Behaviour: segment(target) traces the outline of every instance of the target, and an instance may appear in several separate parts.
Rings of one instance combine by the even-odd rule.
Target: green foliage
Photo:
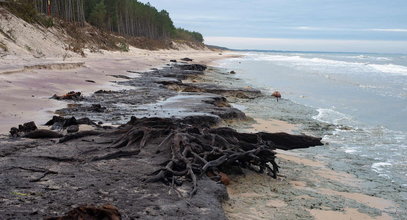
[[[21,0],[17,2],[15,1],[11,1],[11,2],[7,4],[8,9],[15,15],[29,23],[36,23],[48,28],[53,26],[53,19],[42,14],[38,13],[35,7],[34,1],[30,0]]]
[[[105,20],[106,22],[106,17],[107,13],[105,3],[104,5],[104,0],[101,0],[100,2],[96,4],[90,14],[89,18],[89,22],[95,26],[103,28],[106,27]]]
[[[118,44],[118,46],[120,50],[120,51],[125,52],[129,52],[129,45],[127,43],[121,42]]]
[[[197,32],[192,32],[181,28],[177,28],[174,33],[173,36],[173,38],[182,40],[193,41],[203,43],[204,40],[202,34],[201,34]]]
[[[135,0],[101,0],[99,3],[98,0],[86,0],[84,3],[85,18],[91,23],[99,27],[103,27],[111,31],[126,35],[134,36],[147,37],[154,39],[167,39],[172,38],[192,41],[203,42],[203,38],[201,34],[197,32],[193,32],[182,29],[175,28],[168,12],[164,10],[159,11],[148,3],[144,4]],[[102,2],[105,6],[106,11],[103,11]],[[95,17],[101,18],[96,20]]]
[[[44,15],[38,15],[37,22],[38,20],[38,23],[47,28],[49,28],[53,26],[54,25],[53,20],[53,18],[52,17],[48,17]]]
[[[33,1],[27,0],[21,0],[17,2],[13,1],[12,1],[7,5],[10,11],[14,14],[27,22],[31,23],[35,23],[38,22],[38,15],[36,9],[35,9]]]
[[[8,49],[6,45],[4,45],[6,44],[1,41],[0,42],[0,49],[4,50],[2,51],[4,52],[8,52]]]
[[[83,23],[84,20],[95,26],[109,31],[118,33],[122,35],[151,38],[152,40],[175,39],[199,42],[203,42],[203,38],[201,34],[197,32],[193,32],[183,29],[175,27],[171,18],[168,12],[164,10],[159,11],[148,3],[142,3],[136,0],[50,0],[51,4],[51,15],[56,16],[67,21]],[[54,26],[52,18],[42,15],[48,13],[48,0],[19,0],[15,2],[11,1],[10,8],[14,14],[31,23],[38,23],[46,27]],[[37,10],[43,14],[37,13]]]
[[[30,46],[26,45],[25,44],[25,48],[30,52],[34,51],[33,50]]]

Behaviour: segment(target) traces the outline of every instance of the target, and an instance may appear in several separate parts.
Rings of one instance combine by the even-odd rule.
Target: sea
[[[267,99],[254,102],[240,103],[247,113],[264,119],[271,118],[282,120],[297,124],[302,124],[303,130],[298,132],[306,132],[323,137],[325,146],[299,150],[305,155],[325,161],[333,169],[349,172],[365,182],[361,191],[380,197],[390,199],[398,203],[400,209],[406,209],[407,197],[407,55],[399,54],[303,52],[259,51],[244,51],[242,57],[218,61],[217,66],[228,71],[234,70],[236,73],[233,77],[241,83],[260,89],[268,96],[274,91],[279,91],[282,95],[283,99],[278,102]]]

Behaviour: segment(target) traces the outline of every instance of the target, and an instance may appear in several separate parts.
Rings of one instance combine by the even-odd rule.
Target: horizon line
[[[333,53],[352,54],[378,54],[397,55],[407,55],[407,53],[395,53],[377,52],[370,52],[350,51],[342,51],[344,52],[338,51],[328,51],[308,50],[277,50],[269,49],[271,50],[253,49],[237,49],[224,47],[218,46],[217,47],[225,48],[225,49],[233,51],[244,52],[271,52],[290,53]],[[217,45],[207,45],[210,46],[215,46]]]
[[[289,38],[240,37],[226,37],[206,36],[204,42],[209,45],[217,45],[221,47],[229,48],[234,50],[269,51],[292,52],[309,52],[354,53],[387,54],[400,54],[405,55],[407,50],[407,40],[357,40],[343,39],[345,40],[337,39],[311,39]]]

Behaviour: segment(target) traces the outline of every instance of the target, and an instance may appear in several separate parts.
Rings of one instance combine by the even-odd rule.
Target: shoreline
[[[312,219],[367,219],[399,219],[403,212],[398,207],[397,200],[392,200],[386,197],[382,199],[379,195],[367,192],[365,188],[360,187],[364,184],[371,184],[366,180],[360,179],[348,172],[338,171],[324,163],[317,151],[323,151],[325,147],[329,147],[329,143],[323,147],[313,147],[307,155],[307,149],[290,151],[278,151],[276,155],[283,167],[278,180],[272,180],[262,179],[252,172],[248,172],[243,176],[232,177],[228,190],[231,199],[222,203],[229,219],[243,220],[249,217],[255,219]],[[325,123],[316,124],[310,123],[294,115],[284,113],[292,108],[296,109],[301,106],[288,100],[283,100],[276,109],[284,112],[283,117],[277,113],[270,115],[261,111],[254,111],[266,107],[263,103],[265,99],[259,101],[239,103],[246,114],[253,117],[256,124],[248,124],[233,126],[236,130],[247,131],[280,131],[272,125],[280,125],[279,130],[292,133],[320,133],[322,129],[329,130],[330,125]],[[253,86],[239,79],[239,86]],[[266,105],[277,105],[276,102],[266,102]],[[286,117],[298,119],[285,121]],[[309,114],[309,110],[304,110],[304,114]],[[257,107],[260,102],[261,106]]]

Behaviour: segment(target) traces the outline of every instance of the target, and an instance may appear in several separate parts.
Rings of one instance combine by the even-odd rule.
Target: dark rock
[[[220,123],[221,122],[221,118],[220,117],[216,117],[203,115],[199,115],[197,116],[190,116],[183,118],[183,121],[188,124],[195,125],[195,126],[198,125],[204,127],[211,127],[216,125]]]
[[[171,62],[177,62],[177,60],[173,59],[171,60],[169,61]]]
[[[236,74],[236,72],[234,71],[230,71],[230,74]]]
[[[10,130],[10,135],[13,137],[18,137],[19,135],[19,129],[15,127],[12,127]]]
[[[17,127],[12,127],[9,132],[12,137],[19,137],[24,134],[34,131],[36,131],[38,129],[34,122],[32,121],[30,122],[24,123],[23,125],[19,124],[17,129]]]
[[[95,81],[91,80],[85,80],[86,82],[95,83],[97,83]]]
[[[78,125],[78,123],[75,117],[71,117],[69,118],[64,120],[64,122],[63,127],[66,128],[72,125]]]
[[[74,133],[79,131],[79,126],[77,125],[72,125],[68,127],[67,130],[68,133]]]
[[[169,89],[174,90],[179,92],[183,92],[206,93],[210,93],[217,94],[228,97],[234,97],[244,99],[250,99],[259,97],[262,95],[261,91],[256,89],[250,88],[231,88],[223,86],[213,84],[199,83],[200,84],[192,83],[182,83],[182,81],[172,81],[166,80],[168,81],[157,81],[157,83],[163,84]]]
[[[97,126],[97,124],[90,119],[86,117],[84,118],[77,119],[77,124],[80,125],[80,124],[91,125]]]
[[[92,104],[92,105],[89,109],[90,111],[97,112],[104,112],[106,109],[106,107],[103,107],[99,104]]]
[[[37,129],[37,127],[33,121],[25,123],[22,125],[17,126],[20,127],[17,129],[21,132],[24,132],[25,133],[33,131]]]
[[[73,125],[78,125],[82,124],[91,125],[97,126],[97,124],[88,118],[83,118],[77,119],[74,117],[66,118],[59,116],[53,116],[53,118],[44,125],[51,126],[52,126],[51,130],[61,130]]]
[[[124,75],[108,75],[116,78],[126,79],[130,79],[132,78]],[[130,72],[132,71],[128,71],[126,72]]]
[[[55,123],[57,122],[64,121],[64,118],[60,116],[53,116],[53,118],[44,124],[47,126],[51,126]]]
[[[176,67],[182,70],[188,70],[203,71],[207,69],[207,66],[206,65],[198,64],[184,64],[180,65],[176,65]]]
[[[113,93],[117,93],[115,91],[109,90],[99,90],[95,92],[95,94],[106,93],[110,94]]]
[[[193,61],[193,59],[189,58],[183,58],[180,60],[185,61]]]

